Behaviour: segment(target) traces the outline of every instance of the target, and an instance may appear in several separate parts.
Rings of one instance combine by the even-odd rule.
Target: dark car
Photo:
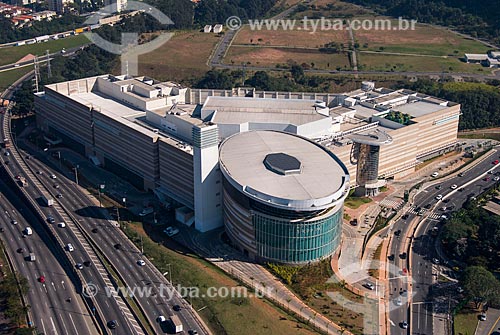
[[[429,209],[433,206],[430,204],[426,204],[424,207],[424,208]]]
[[[393,254],[392,254],[388,256],[388,260],[393,261],[395,259],[395,255]]]
[[[408,219],[409,215],[408,214],[404,214],[402,217],[403,221],[404,220]]]
[[[118,243],[114,245],[114,248],[118,250],[121,249],[122,245]]]
[[[107,322],[107,324],[108,328],[112,329],[116,329],[117,325],[118,325],[116,320],[111,320]]]
[[[401,230],[398,230],[394,232],[395,236],[400,236],[401,234]]]
[[[407,254],[408,253],[404,252],[400,254],[400,258],[402,259],[406,259],[407,258]]]
[[[174,311],[180,311],[181,309],[182,308],[178,305],[174,305],[173,308]]]
[[[95,227],[93,230],[92,228],[92,233],[97,233],[98,231],[97,227],[96,229]]]

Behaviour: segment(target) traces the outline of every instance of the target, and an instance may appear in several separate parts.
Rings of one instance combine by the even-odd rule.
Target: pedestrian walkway
[[[407,213],[408,213],[416,215],[425,215],[428,210],[424,208],[420,208],[418,211],[418,208],[416,206],[412,206],[408,209]],[[427,217],[428,219],[437,220],[441,219],[441,216],[444,214],[437,213],[433,213]]]
[[[393,209],[398,210],[404,205],[404,200],[400,199],[393,199],[387,198],[389,199],[385,199],[380,202],[380,206]]]

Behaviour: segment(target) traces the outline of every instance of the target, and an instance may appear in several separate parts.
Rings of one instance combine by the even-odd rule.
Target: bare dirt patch
[[[328,54],[313,50],[295,49],[256,47],[251,48],[247,47],[232,47],[225,59],[226,64],[236,64],[249,63],[256,66],[273,67],[277,65],[306,64],[311,67],[314,63],[314,68],[327,70],[329,69],[334,70],[338,68],[345,69],[351,68],[346,54]]]
[[[160,80],[170,80],[183,81],[198,76],[202,76],[209,68],[206,63],[212,51],[219,39],[218,35],[192,31],[186,32],[176,32],[172,39],[167,42],[159,48],[150,53],[140,56],[139,63],[140,61],[139,69],[140,73],[154,78]]]
[[[296,30],[285,30],[281,29],[275,30],[269,30],[265,29],[252,31],[249,26],[245,26],[237,35],[234,44],[278,46],[313,48],[317,48],[322,47],[325,43],[335,42],[348,44],[349,40],[347,31],[342,30],[316,31],[314,34],[312,31]],[[296,27],[302,27],[302,23],[296,20]]]

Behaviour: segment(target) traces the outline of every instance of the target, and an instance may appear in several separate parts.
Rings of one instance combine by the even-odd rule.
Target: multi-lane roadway
[[[391,301],[391,310],[389,315],[391,334],[433,334],[435,302],[429,299],[429,287],[435,283],[439,273],[446,270],[435,248],[435,236],[440,228],[441,217],[461,208],[468,198],[476,196],[491,187],[495,182],[496,172],[500,170],[493,162],[498,159],[498,153],[495,148],[491,156],[475,166],[466,170],[463,174],[455,174],[442,180],[437,179],[430,186],[418,193],[410,210],[394,223],[391,231],[393,235],[389,255],[389,262],[401,271],[389,274],[389,297]],[[409,278],[412,282],[411,287],[407,283]],[[405,329],[403,322],[409,323]],[[411,227],[418,227],[415,231]]]
[[[31,318],[30,322],[37,327],[38,331],[47,334],[96,334],[97,330],[89,314],[75,290],[70,277],[72,277],[71,269],[63,268],[57,259],[61,257],[62,251],[54,247],[49,248],[52,244],[50,238],[40,222],[9,187],[0,181],[1,200],[0,205],[0,211],[2,232],[0,234],[13,265],[15,271],[27,279],[29,287],[27,295],[27,303],[31,306],[30,310]],[[23,232],[27,226],[33,229],[33,233],[29,236]],[[34,260],[30,260],[30,254],[34,256]]]
[[[128,288],[145,294],[136,293],[135,298],[144,311],[156,333],[162,333],[165,329],[165,324],[157,322],[159,315],[167,318],[175,313],[181,320],[186,330],[196,331],[200,334],[205,333],[204,328],[188,304],[176,293],[163,275],[142,255],[140,250],[121,232],[114,222],[108,220],[109,214],[90,199],[74,181],[67,179],[64,175],[49,168],[44,162],[48,162],[44,153],[37,153],[28,162],[33,170],[45,177],[40,179],[44,186],[49,189],[53,197],[65,208],[71,211],[83,230],[94,242],[110,263],[114,264],[114,268]],[[49,178],[51,174],[56,175],[56,179]],[[99,290],[104,290],[104,287],[99,287]]]

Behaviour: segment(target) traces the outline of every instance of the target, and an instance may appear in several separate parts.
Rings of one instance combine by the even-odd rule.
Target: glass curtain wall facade
[[[342,214],[342,209],[336,211],[331,209],[328,214],[317,220],[303,221],[291,221],[265,215],[258,213],[254,213],[252,219],[255,229],[256,245],[259,258],[282,263],[305,263],[321,259],[330,255],[336,250],[340,243]]]
[[[276,208],[247,197],[224,179],[223,183],[224,199],[224,218],[227,234],[235,245],[252,258],[260,262],[267,261],[281,263],[297,264],[313,262],[329,256],[335,252],[340,243],[343,213],[343,205],[339,204],[324,210],[308,211],[299,211]]]

